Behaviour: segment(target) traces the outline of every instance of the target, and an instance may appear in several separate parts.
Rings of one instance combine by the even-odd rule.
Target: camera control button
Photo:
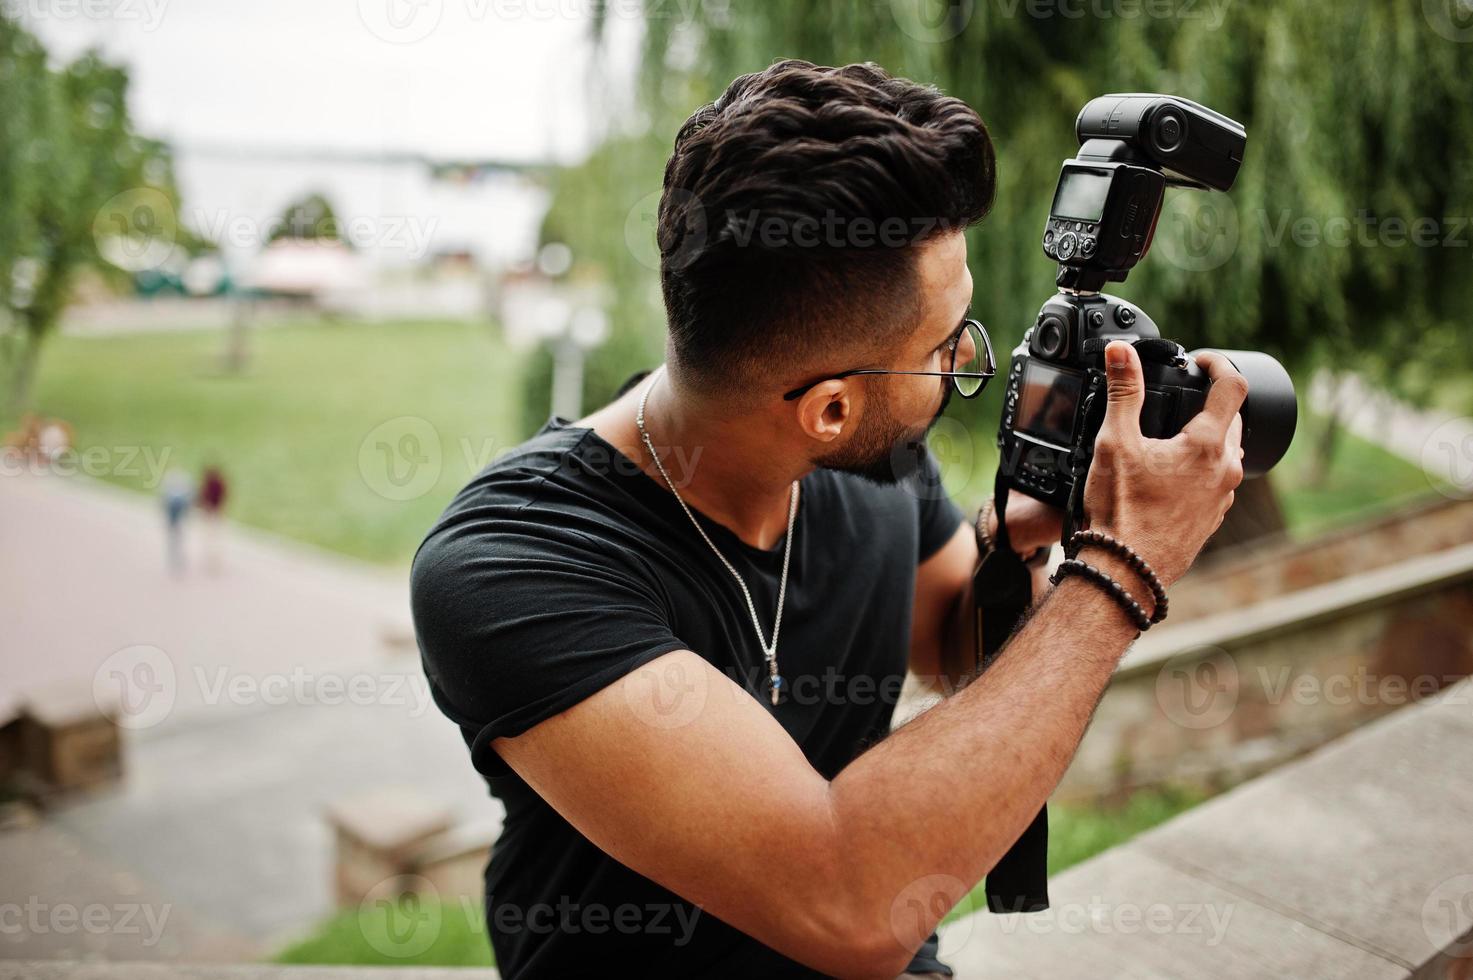
[[[1115,307],[1115,319],[1120,326],[1128,328],[1132,326],[1136,321],[1136,315],[1133,309],[1124,305]]]
[[[1066,260],[1070,258],[1075,254],[1077,242],[1077,238],[1073,232],[1066,232],[1060,238],[1057,245],[1057,255],[1060,260]]]
[[[1087,258],[1093,255],[1096,249],[1097,241],[1093,236],[1087,235],[1081,238],[1080,245],[1080,253]]]

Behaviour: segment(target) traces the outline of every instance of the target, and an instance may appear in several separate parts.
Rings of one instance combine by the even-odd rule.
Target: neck
[[[772,549],[786,532],[792,483],[813,468],[807,461],[788,458],[781,450],[777,434],[760,414],[723,412],[709,404],[683,397],[664,370],[657,370],[646,401],[645,430],[673,484],[688,505],[728,528],[746,543],[761,549]],[[634,456],[657,481],[665,482],[638,435],[639,454]],[[635,389],[635,407],[650,383],[648,379]]]

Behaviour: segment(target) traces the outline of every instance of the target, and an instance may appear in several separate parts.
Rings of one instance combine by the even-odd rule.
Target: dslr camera
[[[1106,404],[1104,349],[1113,340],[1132,342],[1141,357],[1146,387],[1140,427],[1147,437],[1170,438],[1203,408],[1211,380],[1182,346],[1164,338],[1146,312],[1128,301],[1099,291],[1107,281],[1122,281],[1150,247],[1166,186],[1226,192],[1236,179],[1246,142],[1245,129],[1236,121],[1187,99],[1159,94],[1111,94],[1092,99],[1077,116],[1078,155],[1063,164],[1042,240],[1044,254],[1059,264],[1058,293],[1047,301],[1012,355],[998,440],[1001,455],[999,483],[1064,509],[1074,527],[1083,516],[1083,489]],[[1245,475],[1266,473],[1287,451],[1297,424],[1297,399],[1287,372],[1274,358],[1261,352],[1221,350],[1248,381],[1250,391],[1241,409]]]

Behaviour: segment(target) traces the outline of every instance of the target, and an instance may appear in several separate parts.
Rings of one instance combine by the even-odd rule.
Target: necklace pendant
[[[772,705],[777,706],[785,699],[784,682],[781,676],[774,671],[767,680],[767,684]]]

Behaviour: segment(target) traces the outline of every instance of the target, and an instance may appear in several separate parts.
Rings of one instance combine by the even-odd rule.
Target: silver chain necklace
[[[636,423],[646,448],[670,490],[702,538],[734,578],[742,591],[760,647],[763,651],[768,669],[768,687],[772,704],[776,706],[780,702],[784,682],[778,672],[776,654],[784,604],[799,491],[799,483],[795,479],[791,486],[787,530],[777,606],[771,642],[766,641],[751,594],[741,575],[710,538],[682,497],[655,451],[644,421],[647,399],[664,368],[662,364],[652,375],[639,400]]]

